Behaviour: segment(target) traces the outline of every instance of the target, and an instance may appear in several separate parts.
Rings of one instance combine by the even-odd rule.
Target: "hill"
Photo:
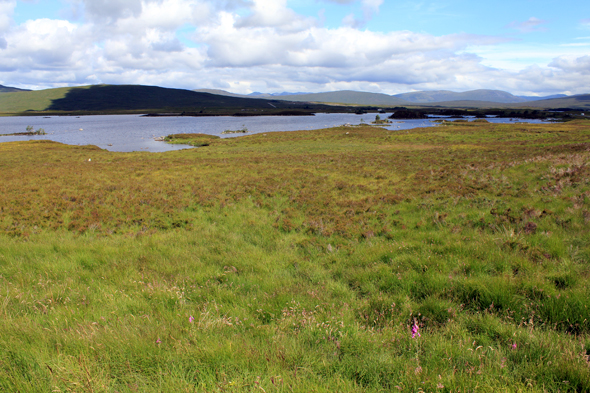
[[[299,95],[312,94],[314,93],[304,92],[290,92],[272,93],[268,93],[254,92],[247,95],[248,97],[257,98],[271,98],[288,96]]]
[[[582,110],[590,110],[590,94],[585,94],[581,95],[569,96],[562,98],[548,99],[528,102],[520,106],[525,107],[546,109],[549,108],[566,108]]]
[[[282,110],[330,111],[335,109],[330,107],[272,100],[225,96],[208,93],[158,87],[154,86],[128,85],[98,85],[82,87],[53,89],[35,91],[0,94],[0,113],[19,113],[29,111],[64,111],[68,112],[79,111],[185,111],[197,112],[223,109],[228,111],[251,110],[262,112],[276,112]]]
[[[236,94],[222,90],[208,89],[199,89],[193,91],[200,92],[205,92],[233,97],[251,98],[255,98],[259,99],[263,98],[267,99],[271,98],[275,100],[297,102],[308,102],[336,104],[357,105],[395,106],[402,105],[408,105],[412,103],[395,98],[389,95],[376,93],[353,91],[341,91],[318,93],[290,93],[286,92],[282,93],[274,94],[252,93],[248,95],[242,95]]]
[[[547,97],[520,97],[504,91],[482,89],[458,93],[450,91],[426,91],[406,93],[394,95],[354,91],[342,91],[319,93],[274,96],[273,99],[280,100],[331,103],[354,105],[399,106],[429,105],[471,107],[483,108],[490,107],[511,107],[506,104],[523,104],[535,101],[547,101]],[[564,95],[555,95],[548,98],[556,98],[569,97]]]
[[[340,104],[355,105],[397,106],[404,105],[411,105],[411,102],[392,96],[384,94],[345,90],[343,91],[294,95],[275,97],[275,99],[280,100],[315,102]]]
[[[29,91],[31,90],[22,89],[11,87],[0,85],[0,93],[6,93],[24,91]]]
[[[31,91],[13,92],[0,94],[0,113],[17,113],[29,111],[42,111],[50,107],[53,101],[64,98],[71,88],[58,88],[35,91]]]
[[[406,106],[414,104],[434,104],[453,105],[460,101],[461,106],[474,107],[493,107],[499,104],[514,104],[558,98],[569,97],[562,94],[544,97],[524,96],[516,96],[505,91],[484,89],[462,92],[454,92],[445,90],[412,92],[393,95],[355,91],[341,91],[318,93],[281,93],[273,94],[253,93],[246,95],[235,94],[223,90],[205,89],[199,89],[194,91],[236,97],[261,98],[299,102],[310,102],[333,103],[353,105],[398,106]]]
[[[287,96],[300,95],[309,94],[313,93],[304,93],[300,92],[294,93],[287,92],[277,93],[266,93],[254,92],[246,95],[234,93],[219,89],[196,89],[192,91],[214,94],[233,97],[250,98],[279,99],[277,98],[284,97],[285,100]]]
[[[518,97],[526,99],[528,101],[534,101],[550,99],[563,98],[569,97],[567,96],[569,95],[561,94],[557,94],[553,95],[540,97],[536,96],[518,96]]]
[[[491,90],[479,89],[481,90],[476,90],[457,93],[458,92],[446,91],[426,91],[406,93],[396,95],[394,96],[414,103],[430,103],[437,102],[460,101],[482,101],[500,103],[515,103],[526,102],[527,99],[515,96],[508,92],[497,90]]]
[[[224,90],[216,89],[194,89],[196,90],[191,90],[198,93],[206,93],[224,96],[242,98],[247,98],[248,96],[240,94],[232,93]]]

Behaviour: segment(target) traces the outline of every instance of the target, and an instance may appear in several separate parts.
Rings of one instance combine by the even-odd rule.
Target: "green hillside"
[[[73,88],[60,88],[35,91],[30,91],[16,92],[0,94],[0,113],[14,113],[30,111],[42,111],[51,106],[52,102],[65,97],[68,92]]]
[[[585,110],[590,110],[590,94],[586,94],[584,95],[580,95],[572,96],[565,98],[561,98],[535,101],[522,104],[518,105],[522,107],[541,108],[567,108]]]
[[[50,89],[39,91],[0,94],[0,113],[21,113],[29,111],[62,112],[105,112],[146,111],[163,112],[167,111],[174,112],[197,112],[211,110],[224,110],[228,111],[253,110],[260,114],[261,111],[273,113],[285,110],[327,111],[335,109],[331,107],[280,101],[222,96],[179,89],[174,89],[151,86],[131,85],[99,85],[71,88]]]
[[[195,114],[278,114],[296,111],[300,113],[323,112],[340,112],[348,109],[317,103],[376,106],[427,106],[465,108],[533,108],[537,109],[564,108],[590,110],[590,95],[581,95],[564,98],[509,104],[490,101],[468,100],[425,103],[413,103],[390,95],[352,91],[282,96],[271,100],[241,96],[233,96],[186,90],[137,85],[94,85],[96,86],[71,87],[33,91],[24,91],[4,93],[0,94],[0,114],[5,114],[79,112],[83,113],[96,112],[122,113],[139,112],[185,112]]]

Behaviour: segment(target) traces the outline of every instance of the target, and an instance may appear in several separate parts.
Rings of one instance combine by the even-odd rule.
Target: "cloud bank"
[[[524,94],[564,92],[581,93],[582,86],[590,86],[590,62],[587,56],[557,56],[542,68],[536,65],[510,71],[490,66],[470,48],[496,47],[509,42],[509,38],[461,33],[436,36],[431,34],[406,31],[376,32],[363,27],[380,9],[384,0],[330,0],[345,7],[355,4],[361,9],[360,15],[350,14],[337,29],[324,27],[320,19],[299,14],[289,7],[286,0],[69,0],[68,19],[38,19],[16,24],[13,19],[16,1],[0,0],[0,84],[20,87],[41,88],[99,83],[142,84],[184,88],[220,88],[242,93],[257,91],[322,91],[348,89],[382,92],[391,94],[413,90],[497,88]],[[508,26],[521,32],[539,31],[546,22],[535,18],[515,23]]]

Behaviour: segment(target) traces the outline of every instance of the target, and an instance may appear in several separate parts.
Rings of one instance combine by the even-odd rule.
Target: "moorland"
[[[171,142],[193,143],[204,147],[158,154],[108,152],[92,146],[70,146],[48,141],[11,142],[0,145],[0,391],[141,392],[181,391],[190,392],[420,392],[590,392],[590,285],[590,122],[584,120],[552,124],[489,124],[484,121],[443,123],[438,127],[395,132],[368,126],[252,135],[226,139],[190,134],[169,137]]]
[[[0,116],[35,116],[127,114],[148,114],[162,116],[229,116],[312,115],[316,113],[338,113],[391,112],[409,109],[420,112],[421,116],[459,112],[463,115],[513,117],[541,119],[568,119],[584,117],[583,112],[590,110],[590,95],[582,95],[522,102],[524,98],[514,96],[510,93],[491,90],[484,90],[461,93],[443,92],[422,92],[396,96],[354,91],[344,91],[299,95],[277,96],[270,99],[239,95],[217,90],[188,90],[139,85],[94,85],[88,86],[58,88],[34,91],[23,91],[18,89],[0,86]],[[444,98],[451,101],[436,102],[432,100]]]

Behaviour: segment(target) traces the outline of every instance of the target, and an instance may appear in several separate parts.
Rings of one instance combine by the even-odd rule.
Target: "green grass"
[[[0,380],[0,391],[55,391],[364,392],[415,391],[582,392],[590,390],[589,264],[590,260],[590,128],[585,121],[562,124],[517,125],[469,124],[395,132],[369,127],[261,134],[211,140],[207,147],[158,154],[107,152],[91,146],[68,146],[46,141],[0,143]],[[170,139],[203,146],[203,135],[183,134]],[[421,337],[411,338],[412,325],[418,324]]]
[[[197,147],[201,147],[208,146],[215,141],[220,139],[220,137],[212,135],[195,133],[196,134],[176,134],[170,135],[164,138],[165,141],[171,144],[180,144],[193,146]]]
[[[26,91],[0,94],[0,113],[17,113],[29,111],[43,111],[49,108],[54,100],[63,99],[72,88],[57,88],[55,89],[49,89],[38,91]]]

